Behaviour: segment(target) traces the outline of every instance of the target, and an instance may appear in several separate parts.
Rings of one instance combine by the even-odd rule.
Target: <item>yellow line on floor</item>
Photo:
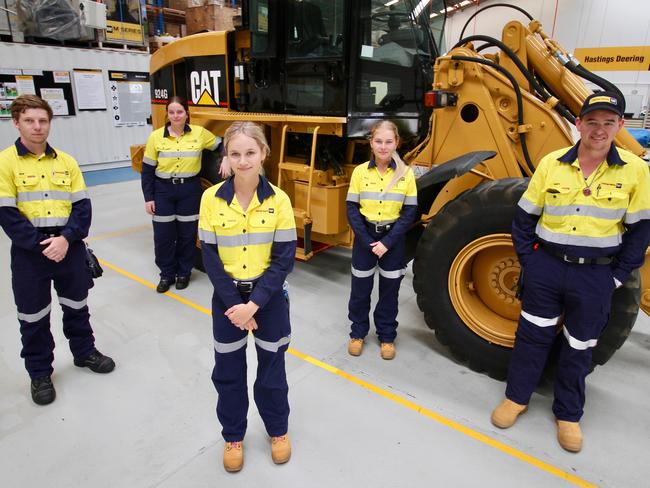
[[[134,233],[149,229],[151,229],[151,224],[147,224],[145,225],[136,226],[118,231],[106,233],[90,236],[85,239],[87,242],[91,242],[117,237]]]
[[[502,452],[580,487],[587,488],[594,488],[598,486],[579,477],[567,472],[526,453],[450,419],[391,392],[359,378],[292,348],[287,351],[294,356],[322,369],[345,379],[383,397],[418,413],[441,424]],[[104,266],[151,289],[155,289],[155,285],[129,272],[102,259],[98,261]],[[207,315],[211,315],[211,310],[201,306],[171,292],[166,292],[165,295]]]

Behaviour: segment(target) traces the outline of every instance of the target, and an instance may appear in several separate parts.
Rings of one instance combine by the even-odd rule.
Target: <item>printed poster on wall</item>
[[[143,72],[116,71],[109,71],[109,87],[111,106],[113,113],[113,125],[117,127],[126,126],[144,126],[151,113],[150,102],[151,104],[150,93],[149,73]]]
[[[144,45],[144,39],[141,19],[140,0],[105,0],[107,17],[106,24],[106,41],[118,41],[121,43]]]
[[[85,110],[106,110],[107,108],[103,80],[103,74],[101,69],[73,69],[73,79],[77,102],[77,106],[80,111]]]

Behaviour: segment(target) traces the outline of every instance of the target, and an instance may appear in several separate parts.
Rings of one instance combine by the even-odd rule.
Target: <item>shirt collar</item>
[[[375,161],[374,158],[370,160],[368,164],[368,169],[371,169],[377,166]],[[394,170],[396,170],[397,166],[396,162],[392,159],[391,160],[390,164],[389,162],[389,167]]]
[[[19,156],[23,157],[29,154],[32,154],[22,142],[19,137],[15,142],[16,149]],[[45,154],[54,158],[56,158],[57,154],[55,150],[46,142]]]
[[[169,137],[170,133],[169,132],[169,128],[171,124],[169,121],[165,126],[164,133],[164,137]],[[185,124],[184,127],[183,132],[184,134],[190,132],[192,130],[189,124]]]
[[[217,190],[215,196],[220,198],[226,201],[228,205],[231,205],[234,195],[234,176],[230,176]],[[267,179],[261,175],[259,177],[259,182],[256,191],[259,203],[276,194]]]
[[[606,157],[607,162],[609,166],[616,165],[622,166],[626,164],[624,160],[620,156],[614,144],[611,144],[610,148]],[[558,158],[558,161],[566,163],[573,163],[577,160],[578,156],[578,150],[580,142],[579,140],[575,145],[568,150],[565,154]]]

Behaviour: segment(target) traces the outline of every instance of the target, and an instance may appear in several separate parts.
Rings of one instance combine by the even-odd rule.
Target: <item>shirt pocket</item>
[[[236,233],[237,229],[239,229],[239,234],[243,228],[243,222],[239,219],[234,217],[221,215],[216,215],[211,217],[209,221],[210,225],[214,230],[215,234],[232,235]]]
[[[545,187],[544,194],[544,202],[545,206],[557,206],[571,204],[574,200],[578,190],[570,188],[564,187],[554,187]]]
[[[26,192],[34,190],[39,180],[39,175],[32,173],[24,173],[16,176],[15,175],[14,182],[18,192]]]
[[[277,225],[277,217],[275,213],[261,212],[256,212],[249,218],[250,227],[252,232],[270,232],[274,231]]]
[[[595,197],[600,207],[618,209],[627,208],[629,204],[629,194],[623,191],[617,189],[604,191],[601,189],[596,191]]]
[[[50,181],[53,187],[59,190],[70,191],[71,189],[72,179],[67,171],[60,171],[54,170],[50,176]]]

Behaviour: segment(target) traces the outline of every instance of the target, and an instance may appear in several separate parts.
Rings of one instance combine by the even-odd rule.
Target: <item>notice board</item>
[[[13,100],[21,95],[28,94],[38,95],[49,103],[55,116],[62,116],[75,115],[75,110],[70,71],[51,71],[31,69],[0,68],[0,117],[7,118],[11,116],[9,108]]]

